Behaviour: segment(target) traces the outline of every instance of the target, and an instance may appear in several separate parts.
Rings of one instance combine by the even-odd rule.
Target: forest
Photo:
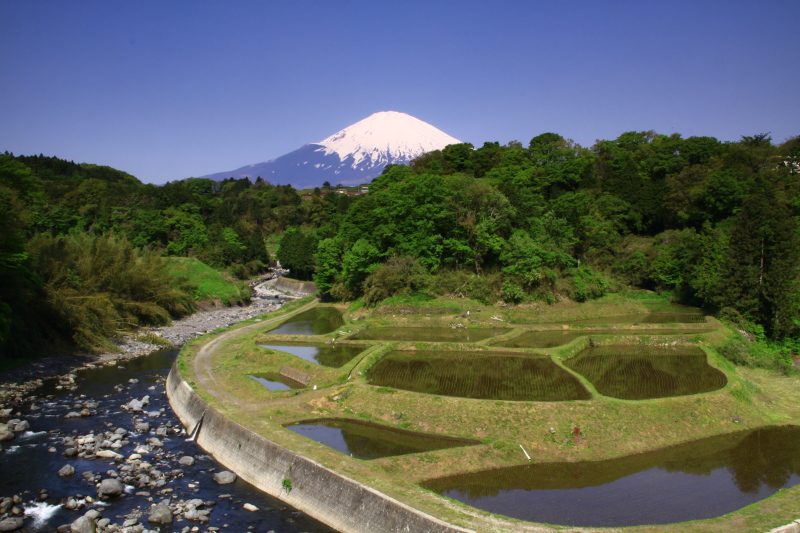
[[[656,291],[679,303],[699,306],[757,339],[796,352],[800,325],[800,137],[776,144],[767,133],[742,137],[738,142],[722,142],[714,138],[656,134],[651,131],[626,133],[585,148],[555,133],[539,134],[526,145],[519,142],[452,145],[420,156],[409,165],[390,165],[369,184],[369,192],[361,196],[343,194],[326,185],[305,193],[264,181],[187,179],[158,186],[144,183],[121,170],[49,157],[0,155],[0,277],[0,358],[19,357],[54,347],[98,348],[116,335],[141,325],[160,325],[194,310],[189,281],[169,275],[169,257],[193,257],[240,280],[261,273],[275,257],[299,279],[313,279],[326,298],[373,306],[393,296],[421,300],[443,297],[468,297],[489,305],[581,301],[638,287]],[[267,248],[270,242],[279,245],[272,258]]]

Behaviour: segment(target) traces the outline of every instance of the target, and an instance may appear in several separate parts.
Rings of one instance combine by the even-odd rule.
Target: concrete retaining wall
[[[200,430],[195,438],[198,444],[225,466],[261,490],[278,498],[343,533],[409,532],[442,533],[474,533],[469,530],[456,527],[420,512],[392,498],[333,471],[292,451],[280,446],[228,419],[209,407],[182,378],[174,365],[168,377],[166,388],[171,406],[183,424],[191,431],[205,412]],[[284,480],[291,480],[291,491],[287,489]]]
[[[315,293],[317,289],[315,283],[311,282],[301,282],[289,281],[279,276],[274,285],[275,289],[293,294],[309,295]]]

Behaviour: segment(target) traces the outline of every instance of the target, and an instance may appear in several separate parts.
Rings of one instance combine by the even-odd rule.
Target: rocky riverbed
[[[4,376],[0,409],[0,531],[97,533],[101,532],[145,533],[158,531],[187,533],[227,531],[292,532],[332,532],[329,528],[242,482],[198,448],[172,413],[164,389],[165,378],[178,351],[159,344],[144,342],[134,337],[120,340],[117,353],[53,357]],[[280,300],[255,298],[249,306],[207,310],[174,322],[171,326],[144,331],[177,346],[203,333],[273,311],[281,306]],[[27,378],[21,384],[8,379]],[[260,294],[271,294],[266,286]]]

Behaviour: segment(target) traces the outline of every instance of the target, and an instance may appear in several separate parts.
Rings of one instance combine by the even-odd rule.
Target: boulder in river
[[[94,520],[90,519],[85,516],[81,516],[76,519],[70,526],[70,533],[96,533],[96,525]]]
[[[195,462],[195,461],[194,457],[187,455],[186,456],[182,456],[179,460],[179,464],[186,466],[193,466]]]
[[[13,430],[9,429],[8,424],[0,423],[0,441],[4,441],[13,439],[14,435]]]
[[[102,480],[98,489],[98,494],[101,498],[108,497],[114,497],[118,496],[122,494],[124,490],[124,486],[119,480],[111,478],[107,478]]]
[[[8,532],[15,531],[23,527],[23,518],[17,517],[10,517],[0,521],[0,532]]]
[[[58,472],[58,476],[61,477],[68,477],[74,474],[75,470],[73,466],[72,466],[68,464],[62,467]]]
[[[227,471],[223,471],[216,473],[213,477],[214,481],[220,485],[233,483],[237,477],[233,472]]]
[[[148,522],[155,524],[172,524],[173,520],[173,513],[166,503],[162,502],[155,506],[148,517]]]

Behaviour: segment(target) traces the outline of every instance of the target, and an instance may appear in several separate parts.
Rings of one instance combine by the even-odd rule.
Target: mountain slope
[[[449,144],[455,144],[461,142],[428,124],[405,113],[389,111],[376,113],[317,143],[308,144],[294,151],[267,162],[245,166],[235,170],[201,176],[219,181],[231,177],[238,178],[248,177],[252,180],[259,176],[274,184],[290,184],[298,189],[317,187],[327,181],[334,185],[340,183],[344,185],[366,183],[381,173],[386,164],[405,164],[425,152],[443,148]]]

